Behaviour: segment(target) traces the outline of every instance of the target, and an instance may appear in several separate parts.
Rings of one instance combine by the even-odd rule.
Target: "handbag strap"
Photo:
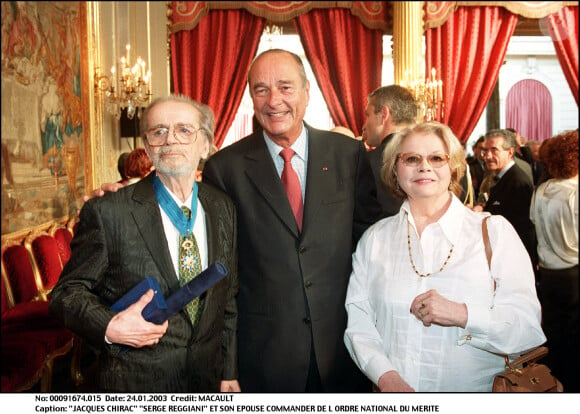
[[[509,369],[513,371],[519,367],[526,363],[533,362],[545,356],[548,352],[548,348],[544,346],[540,346],[530,351],[511,362],[508,355],[503,355],[505,360],[505,368]],[[482,233],[486,256],[489,268],[491,273],[491,268],[492,250],[487,225],[487,220],[491,216],[486,216],[482,221]],[[493,286],[495,294],[497,286],[495,279],[494,280]]]
[[[474,192],[472,180],[470,170],[469,164],[467,162],[466,164],[466,169],[465,173],[467,184],[467,191],[464,201],[463,199],[463,204],[469,207],[473,207],[474,203]]]
[[[487,220],[488,220],[490,216],[487,216],[483,218],[482,223],[482,233],[485,250],[487,260],[490,271],[491,273],[491,267],[492,251],[487,225]],[[497,288],[495,280],[494,279],[493,287],[495,292],[496,288]]]
[[[548,354],[548,348],[544,345],[530,351],[511,362],[509,360],[508,355],[505,356],[506,364],[506,368],[515,369],[523,365],[523,364],[533,362],[542,358]]]

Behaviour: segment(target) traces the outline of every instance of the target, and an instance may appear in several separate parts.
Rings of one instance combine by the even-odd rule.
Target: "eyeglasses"
[[[173,127],[173,135],[179,144],[184,145],[190,144],[196,141],[199,131],[204,128],[195,128],[194,126],[187,124],[175,124]],[[160,147],[166,145],[170,131],[170,127],[160,126],[162,127],[157,127],[147,130],[145,135],[150,147]]]
[[[413,167],[417,167],[422,165],[424,158],[422,155],[415,153],[401,153],[397,155],[397,159],[402,161],[406,166]],[[432,154],[429,154],[426,158],[427,161],[432,167],[437,168],[441,167],[448,163],[449,159],[450,159],[449,155],[442,153],[436,153]]]
[[[493,156],[497,156],[498,155],[503,151],[507,151],[507,150],[495,147],[493,147],[489,149],[484,149],[481,151],[481,155],[484,157],[489,153],[491,152]]]

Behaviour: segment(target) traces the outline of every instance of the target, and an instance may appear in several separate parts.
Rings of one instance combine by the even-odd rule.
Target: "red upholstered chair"
[[[73,346],[75,336],[57,320],[48,314],[47,290],[43,286],[39,271],[28,249],[20,244],[3,240],[2,251],[2,268],[3,290],[2,335],[3,356],[9,357],[18,344],[26,344],[37,352],[41,348],[43,355],[43,365],[41,381],[41,391],[49,392],[51,388],[53,366],[55,358],[67,354]],[[46,253],[50,252],[55,257],[45,260],[50,264],[45,268],[54,270],[54,263],[58,262],[60,267],[60,258],[55,238],[48,236],[52,239],[52,243],[44,238],[44,242],[40,244],[39,251]],[[19,358],[8,361],[2,360],[3,367],[5,362],[10,369],[5,372],[3,368],[2,375],[11,378],[16,378],[21,373],[18,369]],[[4,382],[7,388],[12,387],[13,381],[4,378]],[[8,310],[4,306],[4,295],[8,304]],[[23,372],[27,371],[27,366],[20,366]],[[79,372],[77,360],[75,370]],[[15,389],[23,389],[21,385]],[[61,274],[59,270],[56,279]],[[74,369],[71,365],[71,375]],[[34,352],[29,349],[25,352]]]
[[[13,297],[9,286],[4,282],[7,278],[3,271],[2,284],[2,314],[1,318],[2,328],[2,333],[21,330],[27,330],[51,327],[62,327],[62,325],[48,313],[48,308],[49,302],[45,301],[24,302],[14,303]]]
[[[34,279],[41,282],[38,285],[39,293],[44,300],[48,300],[51,291],[57,283],[63,268],[63,262],[61,258],[61,252],[59,248],[59,244],[55,238],[48,233],[40,232],[34,232],[25,238],[25,246],[31,254],[36,269],[40,274]]]
[[[13,303],[12,294],[13,293],[9,290],[5,281],[5,276],[4,271],[2,271],[1,286],[1,314],[4,315],[4,313],[8,311]]]
[[[35,265],[29,252],[23,245],[13,241],[10,240],[2,242],[2,271],[7,277],[7,283],[11,288],[13,299],[12,303],[30,302],[45,299],[39,291],[38,287],[41,282],[39,273],[35,271]]]
[[[44,370],[45,357],[46,355],[44,345],[40,342],[26,338],[22,338],[17,331],[9,334],[2,333],[1,348],[1,392],[16,392],[25,391],[33,387],[42,377]]]
[[[79,220],[74,216],[68,222],[65,227],[58,225],[51,226],[50,233],[55,239],[57,243],[63,268],[70,258],[71,254],[70,242],[72,241],[74,228],[75,230]],[[80,369],[81,349],[82,342],[81,338],[75,335],[75,341],[73,351],[74,352],[71,369],[71,376],[76,384],[78,385],[85,382]]]
[[[24,335],[21,335],[22,329],[16,329],[12,330],[6,329],[4,315],[11,311],[12,295],[10,288],[7,284],[4,272],[1,279],[2,296],[1,297],[2,326],[0,359],[1,357],[1,392],[15,392],[28,390],[36,384],[42,376],[46,354],[44,344],[35,340],[31,340]]]
[[[50,233],[55,239],[57,243],[61,260],[63,266],[67,263],[70,258],[71,254],[70,243],[73,237],[73,235],[68,228],[62,227],[57,225],[52,227]]]
[[[74,235],[79,222],[79,219],[77,215],[76,215],[72,217],[71,217],[67,223],[66,226],[67,228],[74,237]]]

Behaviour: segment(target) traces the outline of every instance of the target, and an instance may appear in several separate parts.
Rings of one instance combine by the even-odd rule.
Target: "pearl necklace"
[[[412,255],[410,236],[410,223],[407,219],[407,233],[408,251],[409,255],[410,263],[414,271],[419,277],[424,278],[433,274],[431,273],[422,274],[418,271],[414,263]],[[452,244],[448,255],[446,259],[441,267],[437,273],[441,272],[445,268],[449,261],[452,255],[454,249],[454,245]]]

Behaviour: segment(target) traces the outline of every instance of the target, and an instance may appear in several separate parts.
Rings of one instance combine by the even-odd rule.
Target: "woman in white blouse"
[[[542,325],[548,340],[547,345],[550,351],[546,361],[554,374],[562,383],[566,392],[580,392],[580,380],[578,373],[580,366],[579,350],[580,346],[579,324],[580,320],[579,299],[579,245],[579,212],[578,174],[579,148],[578,130],[564,132],[550,139],[542,154],[542,158],[552,178],[539,185],[533,194],[530,211],[530,218],[535,225],[538,242],[539,270],[540,282],[538,290],[543,311]]]
[[[546,340],[540,325],[541,311],[535,288],[534,276],[530,259],[519,237],[509,222],[501,216],[491,216],[487,223],[493,253],[490,273],[484,250],[481,222],[486,213],[477,213],[464,206],[456,195],[461,192],[460,180],[465,170],[465,157],[462,146],[447,126],[431,121],[399,132],[388,145],[383,156],[382,180],[405,200],[398,214],[380,221],[368,229],[361,239],[353,256],[353,270],[347,292],[346,305],[348,316],[345,343],[354,361],[380,391],[395,392],[415,391],[456,392],[491,391],[494,376],[505,368],[503,354],[519,354],[542,344]]]

